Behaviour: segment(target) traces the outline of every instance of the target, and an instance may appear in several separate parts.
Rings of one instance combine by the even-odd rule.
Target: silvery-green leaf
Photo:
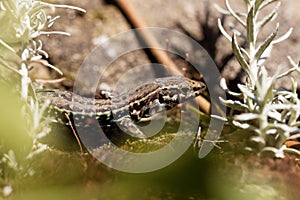
[[[259,118],[260,116],[260,115],[252,113],[241,113],[243,114],[236,115],[234,116],[234,120],[241,121],[247,121]]]
[[[226,105],[226,106],[239,111],[245,111],[245,109],[249,108],[244,104],[239,101],[228,100],[224,100],[224,99],[220,97],[221,98],[219,98],[222,103]]]
[[[280,1],[278,0],[264,0],[261,5],[260,8],[260,10],[275,2]]]
[[[273,109],[280,110],[280,109],[284,110],[282,109],[287,110],[293,110],[299,112],[300,112],[300,108],[299,105],[291,104],[273,104],[268,106],[270,107],[268,108]]]
[[[239,122],[235,121],[231,122],[236,126],[241,128],[244,129],[249,129],[250,127],[250,125],[248,124],[243,124]]]
[[[220,87],[224,90],[226,91],[229,90],[227,86],[226,81],[224,78],[221,78],[220,83]]]
[[[300,113],[298,112],[290,112],[290,117],[288,121],[288,124],[291,125],[293,124],[298,120],[299,116]]]
[[[267,116],[278,121],[281,121],[282,120],[281,115],[281,113],[274,111],[269,111],[267,114],[269,115]]]
[[[247,38],[249,43],[251,43],[255,42],[255,37],[256,33],[255,28],[255,21],[254,19],[255,15],[253,6],[252,6],[248,13],[247,20],[247,27],[246,25],[247,31]]]
[[[297,122],[292,124],[293,127],[296,127],[300,126],[300,122]]]
[[[245,4],[248,6],[252,5],[251,4],[251,0],[244,0]]]
[[[222,117],[218,115],[212,115],[214,114],[210,115],[210,117],[216,119],[226,122],[228,121],[228,119],[224,117]]]
[[[241,97],[241,93],[238,93],[230,91],[227,86],[226,81],[224,78],[221,78],[220,83],[220,87],[227,93],[233,96],[237,97]]]
[[[287,39],[288,38],[289,38],[293,31],[293,28],[290,28],[285,34],[274,40],[272,42],[273,45],[281,42]]]
[[[278,25],[277,23],[276,28],[268,37],[257,49],[256,51],[255,58],[257,60],[259,60],[261,56],[267,48],[271,43],[276,36],[278,32],[279,23]]]
[[[242,53],[245,57],[245,60],[250,60],[250,56],[246,49],[242,48],[240,48],[240,49]]]
[[[225,4],[227,9],[234,18],[244,27],[246,27],[246,24],[237,14],[231,7],[228,0],[225,0]]]
[[[269,135],[274,135],[278,133],[277,129],[268,129],[270,130],[266,130],[266,134]]]
[[[252,90],[247,87],[247,86],[240,84],[237,85],[240,90],[245,96],[254,100],[257,101],[257,99],[255,95]]]
[[[270,101],[274,96],[273,92],[275,81],[276,80],[275,76],[273,77],[267,77],[267,73],[264,67],[262,67],[261,70],[258,80],[258,81],[256,85],[257,86],[257,90],[256,92],[259,97],[259,99],[262,105],[264,105]]]
[[[236,97],[240,98],[244,96],[240,93],[233,92],[229,90],[227,91],[226,92],[226,93],[235,97]]]
[[[293,78],[292,76],[290,79],[292,83],[292,92],[295,96],[295,100],[296,98],[299,102],[299,99],[297,97],[297,83]]]
[[[274,19],[275,19],[276,16],[278,12],[278,10],[281,4],[281,2],[279,2],[275,7],[270,14],[265,17],[259,22],[258,23],[258,31],[260,31],[266,24]]]
[[[272,147],[264,147],[260,153],[260,156],[264,157],[266,157],[264,156],[269,157],[284,158],[284,154],[282,150]]]
[[[275,94],[279,100],[286,100],[282,102],[288,102],[287,98],[289,98],[293,97],[294,98],[298,96],[294,94],[287,90],[277,90],[274,92],[274,96]]]
[[[274,129],[274,128],[282,130],[284,132],[289,132],[289,133],[294,131],[297,130],[297,127],[292,127],[288,125],[280,123],[268,123],[268,125],[263,129],[265,130]]]
[[[249,76],[250,76],[249,65],[242,54],[239,46],[237,42],[236,35],[237,34],[233,34],[232,41],[232,46],[233,52],[237,60],[243,69],[248,75]]]
[[[218,19],[218,27],[223,36],[231,42],[232,42],[232,40],[231,36],[227,33],[222,24],[221,19]]]
[[[265,50],[260,57],[257,62],[258,67],[259,66],[262,66],[266,60],[270,57],[273,47],[273,46],[271,43]]]
[[[261,5],[265,0],[256,0],[254,5],[255,7],[255,13],[258,11]]]
[[[254,149],[250,147],[246,147],[244,148],[246,151],[253,152],[254,152]]]
[[[26,157],[28,159],[30,159],[39,154],[45,151],[48,147],[48,145],[42,144],[40,144],[37,149],[36,149],[28,154]]]
[[[253,131],[258,132],[258,129],[255,127],[249,124],[245,123],[241,123],[237,121],[232,121],[233,125],[234,125],[240,128],[249,130]]]
[[[259,144],[265,145],[265,141],[262,137],[258,136],[254,136],[250,138],[250,141],[252,141]]]
[[[287,153],[290,153],[300,156],[300,151],[292,148],[285,148],[283,151]]]
[[[4,154],[3,158],[8,165],[8,166],[16,171],[19,169],[19,165],[16,159],[16,158],[15,154],[13,150],[9,150],[7,154]]]

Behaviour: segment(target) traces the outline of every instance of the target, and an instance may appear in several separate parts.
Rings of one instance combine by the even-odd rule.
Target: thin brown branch
[[[75,128],[74,128],[71,120],[67,113],[64,113],[65,116],[68,121],[69,121],[72,132],[75,137],[80,149],[80,152],[83,152],[83,148],[80,140],[75,130]]]
[[[162,50],[164,48],[160,48],[160,45],[154,37],[148,32],[142,29],[143,28],[147,27],[146,23],[145,23],[135,10],[129,1],[123,0],[116,0],[115,2],[122,11],[126,16],[132,25],[136,28],[142,28],[138,30],[140,34],[143,39],[148,45],[150,47],[157,47],[155,48],[150,48],[150,50],[153,55],[157,60],[159,62],[163,65],[170,75],[183,75],[183,72],[179,70],[177,66],[171,59],[167,54],[166,51]],[[205,113],[210,114],[210,109],[211,105],[210,104],[204,97],[200,96],[196,98],[196,101],[200,107]]]

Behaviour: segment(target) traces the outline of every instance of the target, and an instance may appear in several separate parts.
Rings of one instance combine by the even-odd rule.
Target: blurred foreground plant
[[[19,181],[19,178],[32,174],[33,170],[30,167],[30,161],[33,156],[43,151],[46,147],[38,142],[38,139],[45,136],[49,131],[44,124],[48,122],[42,119],[42,115],[48,104],[40,106],[36,100],[32,82],[29,76],[30,69],[33,68],[33,63],[38,63],[51,68],[62,74],[59,69],[46,62],[42,58],[48,58],[48,54],[42,48],[42,43],[40,40],[34,41],[40,35],[58,34],[69,35],[68,33],[57,31],[46,32],[45,30],[53,25],[54,21],[60,16],[51,17],[46,12],[45,8],[65,8],[74,9],[85,12],[85,10],[73,6],[49,4],[38,0],[6,0],[0,2],[0,53],[0,85],[1,99],[0,106],[1,110],[0,121],[0,131],[1,135],[0,140],[0,194],[5,197],[10,195],[13,190],[13,186]]]
[[[274,85],[278,79],[288,76],[295,71],[300,74],[299,66],[290,58],[289,59],[292,66],[287,72],[280,73],[280,67],[278,67],[274,75],[270,77],[263,64],[269,58],[273,46],[278,43],[286,39],[290,36],[292,29],[282,36],[276,39],[279,27],[278,23],[271,33],[262,41],[258,41],[259,34],[264,27],[276,18],[280,4],[279,0],[244,0],[246,8],[246,12],[237,12],[232,9],[228,0],[225,0],[226,10],[217,7],[223,14],[231,16],[237,23],[241,30],[239,32],[235,26],[231,27],[232,34],[229,34],[222,25],[220,20],[217,22],[222,33],[231,43],[234,54],[238,62],[246,74],[246,83],[237,85],[240,91],[239,93],[228,90],[224,79],[221,80],[221,86],[228,94],[238,100],[220,100],[230,109],[229,116],[225,120],[237,128],[236,132],[240,137],[244,139],[246,150],[263,155],[283,157],[283,151],[292,151],[300,155],[300,152],[281,145],[292,134],[290,133],[297,131],[300,124],[299,118],[300,108],[300,100],[298,99],[296,91],[297,87],[297,83],[291,77],[292,91],[282,90],[277,90]],[[277,4],[268,15],[262,16],[261,11],[277,2]],[[246,40],[247,44],[247,49],[239,45],[239,40]]]

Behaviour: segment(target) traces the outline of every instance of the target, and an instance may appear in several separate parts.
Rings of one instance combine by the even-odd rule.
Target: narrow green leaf
[[[58,8],[65,8],[74,10],[79,11],[85,13],[86,13],[86,10],[76,6],[67,5],[63,5],[57,4],[48,3],[41,1],[41,4],[49,7]]]
[[[231,7],[228,0],[225,0],[226,7],[232,16],[244,27],[246,27],[246,24],[238,15]]]
[[[297,85],[297,81],[296,83],[293,77],[290,78],[292,85],[292,91],[291,92],[296,95],[297,95]],[[297,99],[297,96],[296,97],[295,99]]]
[[[255,12],[256,14],[259,9],[261,5],[265,0],[256,0],[254,5],[255,9]]]
[[[241,123],[237,121],[232,121],[233,125],[234,125],[242,129],[245,129],[253,131],[257,133],[258,132],[260,131],[254,126],[246,123]]]
[[[284,151],[284,152],[297,155],[298,156],[300,156],[300,151],[295,149],[290,148],[286,148],[282,150]]]
[[[225,78],[221,78],[220,82],[220,86],[223,90],[228,91],[229,90],[227,86]]]
[[[259,60],[261,56],[267,48],[271,43],[276,36],[278,32],[278,30],[279,24],[277,24],[276,28],[268,37],[257,49],[255,56],[255,59],[258,60]]]
[[[251,1],[249,0],[244,0],[245,4],[249,7],[251,5]]]
[[[276,44],[281,42],[287,39],[288,38],[289,38],[293,31],[293,28],[290,28],[286,33],[275,40],[272,41],[272,44]]]
[[[16,53],[15,49],[14,49],[0,38],[0,45],[4,46],[6,48],[11,51],[11,52]]]
[[[271,56],[271,54],[273,47],[272,42],[265,50],[257,61],[257,66],[262,66],[267,59]]]
[[[242,94],[241,93],[237,93],[229,90],[227,86],[226,81],[224,78],[221,78],[220,83],[220,87],[227,93],[233,96],[238,97],[242,97]]]
[[[281,115],[282,114],[276,111],[269,111],[267,114],[269,115],[267,116],[278,121],[282,121]]]
[[[247,53],[247,49],[246,51],[245,49],[241,47],[240,49],[243,54],[246,58],[248,61],[250,58],[250,56],[248,52]]]
[[[234,116],[234,120],[241,121],[248,121],[252,120],[257,119],[260,117],[258,114],[252,113],[241,113],[243,114],[236,115]]]
[[[258,31],[259,31],[269,22],[274,19],[278,12],[279,8],[281,4],[280,2],[279,2],[270,14],[265,17],[259,22],[257,23],[259,24],[258,27]]]
[[[239,84],[237,85],[240,90],[247,99],[249,99],[249,98],[255,101],[257,101],[257,98],[253,92],[254,91],[250,89],[246,86],[241,84]]]
[[[300,108],[299,105],[292,104],[286,103],[288,104],[273,104],[269,105],[270,107],[270,109],[283,110],[290,110],[288,111],[292,110],[295,111],[300,112]]]
[[[240,50],[237,40],[236,35],[234,32],[232,39],[232,46],[233,52],[236,58],[243,69],[248,75],[248,76],[250,75],[249,66],[249,65],[242,54],[241,50]]]
[[[268,125],[263,129],[266,131],[270,129],[274,129],[274,128],[278,130],[283,130],[281,131],[285,132],[289,133],[294,131],[297,130],[297,127],[292,127],[288,125],[281,123],[268,123]]]
[[[265,145],[265,141],[262,137],[258,136],[252,136],[250,139],[250,141],[263,145]]]
[[[276,147],[264,147],[261,151],[259,155],[262,157],[271,157],[280,158],[284,158],[284,155],[283,150],[275,148]]]
[[[298,67],[296,63],[294,63],[294,62],[289,56],[288,58],[290,62],[291,65],[292,63],[293,67],[286,71],[278,75],[277,78],[278,79],[288,76],[293,72],[294,72],[298,70]]]
[[[243,111],[248,110],[247,107],[248,109],[247,105],[244,104],[238,101],[228,100],[224,100],[223,98],[219,98],[222,103],[228,107],[238,111]]]
[[[260,7],[260,11],[261,10],[271,4],[280,0],[264,0]]]
[[[231,37],[226,31],[223,26],[220,18],[218,18],[218,26],[220,31],[226,39],[227,39],[231,42],[232,42],[232,38]]]
[[[255,18],[254,8],[252,6],[248,13],[247,20],[247,32],[248,42],[251,43],[255,42],[255,22],[254,18]]]
[[[272,77],[268,77],[266,69],[263,67],[262,67],[259,75],[258,80],[256,84],[257,89],[256,91],[262,108],[268,104],[270,103],[274,96],[274,87],[276,80],[276,74]]]

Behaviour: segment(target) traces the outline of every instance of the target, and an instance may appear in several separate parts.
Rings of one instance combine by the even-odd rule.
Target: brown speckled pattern
[[[122,94],[116,95],[111,99],[96,99],[83,97],[68,91],[55,90],[40,92],[37,93],[38,100],[41,102],[45,102],[46,100],[50,100],[50,107],[57,112],[64,113],[75,116],[88,117],[95,117],[100,120],[103,119],[111,119],[112,115],[115,120],[130,116],[135,121],[139,121],[143,118],[151,116],[154,109],[154,113],[162,111],[161,106],[168,110],[180,103],[182,103],[199,95],[204,91],[206,87],[204,83],[196,81],[180,76],[170,76],[172,77],[158,78],[153,81],[140,86],[137,88]],[[149,113],[151,108],[151,114]]]

